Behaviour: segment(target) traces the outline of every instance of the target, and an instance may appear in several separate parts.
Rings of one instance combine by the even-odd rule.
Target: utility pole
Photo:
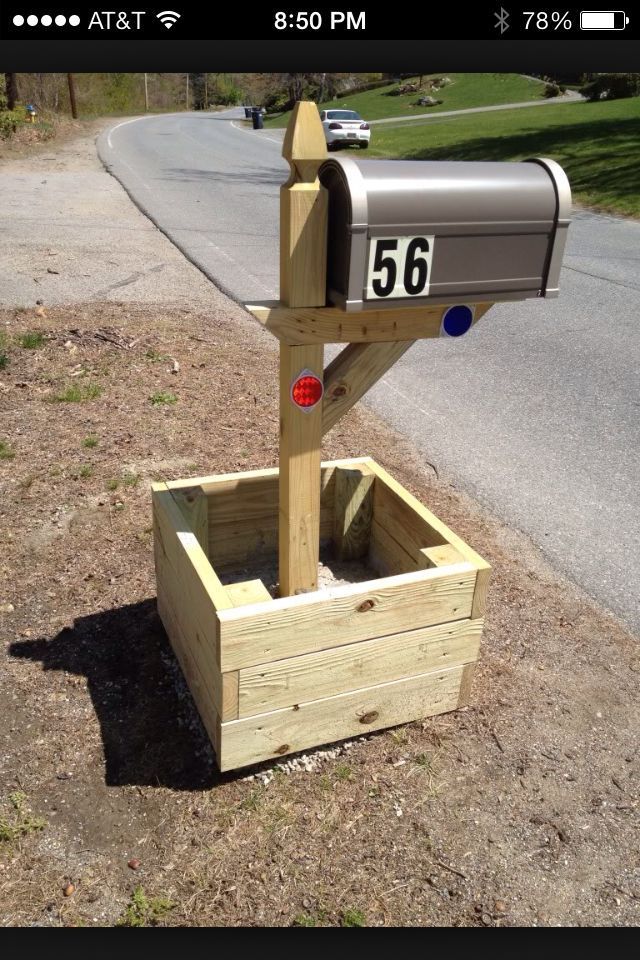
[[[144,81],[145,103],[145,112],[149,111],[148,87],[148,76],[146,72],[144,74]]]
[[[72,73],[67,73],[72,119],[78,119],[78,115],[76,97],[74,77]]]
[[[189,109],[189,73],[187,73],[186,76],[186,106],[187,112]]]

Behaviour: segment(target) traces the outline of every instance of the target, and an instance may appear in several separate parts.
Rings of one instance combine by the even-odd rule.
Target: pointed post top
[[[296,103],[285,134],[282,155],[291,165],[292,175],[297,182],[314,182],[320,166],[328,156],[324,132],[316,103],[309,101],[298,101]]]

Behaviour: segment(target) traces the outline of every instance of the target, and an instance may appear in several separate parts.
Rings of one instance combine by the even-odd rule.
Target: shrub
[[[622,99],[640,95],[640,73],[602,73],[594,76],[580,88],[580,93],[589,101]]]
[[[9,139],[15,132],[18,126],[24,119],[22,111],[17,108],[12,111],[4,110],[0,111],[0,138]]]

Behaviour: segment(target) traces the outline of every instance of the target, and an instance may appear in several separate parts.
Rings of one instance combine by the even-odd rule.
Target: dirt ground
[[[369,413],[352,412],[327,438],[324,456],[372,455],[494,565],[482,654],[468,709],[387,731],[309,758],[296,769],[277,764],[221,777],[156,613],[149,489],[153,480],[263,467],[277,463],[277,355],[248,333],[250,320],[233,304],[208,311],[113,303],[0,311],[0,489],[0,638],[0,924],[6,926],[155,925],[636,925],[640,919],[638,640],[571,585],[558,579],[525,538],[494,521],[454,489]]]

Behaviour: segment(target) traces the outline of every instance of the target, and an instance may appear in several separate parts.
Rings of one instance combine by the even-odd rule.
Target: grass
[[[352,771],[350,767],[346,764],[338,764],[335,769],[335,773],[338,780],[343,781],[349,781],[352,777]]]
[[[306,927],[308,928],[317,926],[317,921],[313,916],[304,913],[300,913],[294,917],[293,922],[293,926],[300,927]]]
[[[363,912],[356,909],[348,908],[342,912],[340,925],[343,927],[363,927],[367,926],[366,918]]]
[[[6,351],[9,344],[9,339],[5,331],[0,331],[0,370],[5,370],[9,362],[9,357]]]
[[[0,460],[10,460],[15,457],[15,453],[6,442],[0,440]]]
[[[142,886],[138,885],[132,893],[129,904],[117,922],[115,926],[130,927],[143,927],[156,925],[161,918],[175,906],[173,902],[163,897],[148,898]]]
[[[88,464],[84,464],[79,471],[79,475],[81,479],[90,479],[93,475],[93,468]]]
[[[122,481],[124,485],[129,487],[133,487],[137,486],[140,480],[140,476],[135,473],[127,471],[123,474]]]
[[[88,449],[93,449],[98,446],[98,438],[94,435],[89,435],[82,440],[82,446]]]
[[[19,337],[18,340],[20,346],[26,349],[39,349],[45,344],[46,340],[45,336],[41,333],[36,331],[29,331]]]
[[[587,206],[631,216],[640,216],[640,99],[590,103],[583,102],[562,104],[539,110],[507,110],[475,117],[444,118],[427,123],[391,125],[376,129],[369,152],[372,156],[424,160],[466,160],[475,161],[520,160],[536,156],[551,157],[561,164],[569,177],[574,198]]]
[[[9,843],[28,835],[43,830],[47,824],[43,818],[33,816],[26,808],[27,796],[19,790],[9,794],[8,800],[12,811],[10,817],[0,816],[0,841]]]
[[[112,492],[118,489],[119,483],[119,478],[112,478],[107,481],[107,489]]]
[[[72,384],[53,396],[53,401],[61,403],[64,402],[82,402],[98,398],[102,394],[102,389],[98,384],[92,383],[83,386],[78,384]]]
[[[366,120],[373,120],[396,116],[429,115],[437,112],[542,99],[543,83],[517,74],[496,73],[467,74],[463,73],[441,73],[424,76],[422,92],[392,96],[388,94],[399,86],[395,84],[319,104],[320,109],[354,109]],[[427,79],[448,76],[453,81],[432,95],[428,87]],[[290,112],[266,118],[265,126],[285,127],[289,119]],[[416,106],[416,102],[420,95],[431,95],[444,102],[440,105],[429,107]]]
[[[168,392],[164,392],[158,391],[151,395],[150,401],[153,406],[171,405],[176,403],[178,398],[175,394]]]

